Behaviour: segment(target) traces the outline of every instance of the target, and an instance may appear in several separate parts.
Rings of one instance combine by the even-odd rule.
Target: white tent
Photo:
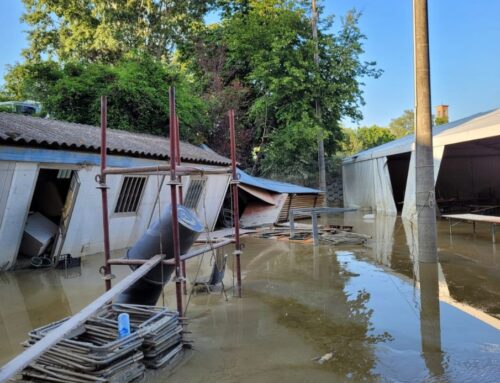
[[[500,109],[481,113],[434,128],[433,137],[434,168],[437,199],[445,200],[492,201],[500,202],[500,128]],[[415,217],[415,152],[414,136],[411,135],[359,153],[347,158],[343,162],[344,206],[348,207],[367,208],[393,215],[402,207],[402,216],[411,219]]]

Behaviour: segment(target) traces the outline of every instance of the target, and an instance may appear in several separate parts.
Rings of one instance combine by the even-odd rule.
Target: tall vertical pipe
[[[177,165],[181,165],[180,142],[180,121],[177,115],[176,116],[176,159]],[[183,281],[182,284],[182,288],[184,295],[187,295],[186,272],[186,261],[182,259],[181,264],[181,269]],[[178,198],[179,204],[183,205],[183,193],[182,180],[182,176],[178,176],[179,185],[178,186]]]
[[[104,244],[104,262],[105,260],[104,269],[105,285],[106,291],[111,290],[111,280],[109,279],[111,272],[109,263],[110,255],[109,226],[109,224],[107,193],[106,176],[105,171],[107,164],[107,145],[106,140],[107,118],[107,96],[101,96],[101,142],[100,165],[100,169],[101,171],[99,181],[99,187],[101,191],[102,203],[103,238]]]
[[[232,173],[232,182],[233,204],[233,217],[235,232],[235,249],[236,261],[237,283],[237,293],[238,297],[241,297],[241,265],[240,261],[241,249],[240,238],[239,215],[238,185],[238,178],[236,168],[236,150],[235,135],[234,114],[234,110],[230,109],[228,113],[229,118],[230,138],[231,161]]]
[[[431,106],[430,71],[428,25],[428,13],[427,0],[414,0],[414,49],[415,71],[415,140],[416,148],[415,153],[416,157],[416,202],[419,257],[419,262],[437,262],[437,241],[434,184],[434,175]]]
[[[179,316],[183,317],[182,288],[181,279],[182,281],[180,254],[179,234],[177,204],[177,192],[176,165],[176,123],[175,100],[175,88],[171,87],[169,89],[169,123],[170,163],[171,167],[170,176],[170,186],[172,210],[172,238],[174,258],[175,259],[176,295],[177,308]]]
[[[325,163],[324,144],[323,131],[320,131],[318,137],[318,160],[319,182],[319,189],[325,194],[325,198],[323,200],[323,206],[327,207],[326,184],[326,168]],[[314,43],[314,60],[315,66],[319,68],[319,57],[318,34],[317,26],[319,17],[316,5],[316,0],[312,0],[311,8],[312,16],[311,25],[312,23],[312,35]],[[318,97],[316,97],[315,102],[315,112],[317,120],[321,122],[321,108],[320,103]]]

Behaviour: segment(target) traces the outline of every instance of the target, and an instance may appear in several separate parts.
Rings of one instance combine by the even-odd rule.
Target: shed
[[[440,211],[459,211],[494,207],[500,204],[500,177],[492,176],[500,173],[500,108],[490,111],[479,113],[450,123],[433,127],[433,147],[436,202]],[[344,207],[370,208],[375,211],[394,215],[401,211],[404,218],[415,219],[415,154],[414,135],[410,135],[359,153],[343,160]]]
[[[0,270],[11,268],[15,263],[20,249],[25,226],[32,213],[39,212],[58,226],[58,232],[50,248],[50,255],[67,254],[78,256],[103,252],[101,201],[95,178],[99,171],[100,131],[99,127],[7,113],[0,113],[0,249]],[[111,251],[130,247],[158,215],[158,210],[170,201],[168,177],[150,174],[108,176]],[[169,159],[169,140],[164,137],[108,129],[108,167],[122,167],[167,164]],[[184,204],[197,212],[208,230],[214,229],[229,184],[230,176],[225,174],[182,177]],[[208,167],[227,167],[231,162],[217,153],[183,142],[179,145],[183,164],[202,164]]]
[[[301,186],[268,179],[251,176],[238,168],[239,186],[239,197],[241,204],[241,225],[244,227],[253,227],[274,224],[287,221],[290,209],[297,208],[307,208],[311,207],[322,206],[324,199],[324,193],[316,189]]]

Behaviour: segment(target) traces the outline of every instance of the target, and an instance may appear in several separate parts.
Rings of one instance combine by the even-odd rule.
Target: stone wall
[[[342,176],[330,179],[327,185],[327,202],[328,206],[333,207],[343,207],[343,187]]]

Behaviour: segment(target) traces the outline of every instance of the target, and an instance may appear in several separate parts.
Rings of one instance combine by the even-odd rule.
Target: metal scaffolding
[[[238,187],[238,178],[236,170],[236,145],[234,117],[234,110],[228,111],[230,134],[231,160],[231,167],[217,169],[201,166],[189,166],[181,165],[181,159],[179,135],[179,120],[176,115],[175,88],[171,87],[169,91],[169,125],[170,161],[169,165],[146,166],[125,168],[107,168],[107,159],[106,133],[107,127],[107,96],[101,96],[101,171],[97,178],[102,199],[102,213],[104,244],[104,264],[103,268],[106,291],[111,290],[111,265],[140,265],[148,262],[145,260],[111,259],[110,254],[109,224],[106,176],[111,175],[134,174],[170,174],[169,183],[172,208],[173,236],[172,240],[173,246],[173,259],[164,260],[165,254],[161,254],[163,265],[175,265],[176,302],[180,318],[184,315],[182,293],[187,294],[185,279],[186,275],[185,261],[213,249],[225,246],[234,241],[235,245],[234,254],[236,258],[237,294],[241,298],[241,264],[240,260],[241,250],[239,222]],[[179,226],[177,214],[177,203],[182,203],[182,176],[198,174],[228,174],[232,174],[232,188],[233,204],[234,240],[225,240],[200,249],[193,250],[184,255],[180,254]]]

